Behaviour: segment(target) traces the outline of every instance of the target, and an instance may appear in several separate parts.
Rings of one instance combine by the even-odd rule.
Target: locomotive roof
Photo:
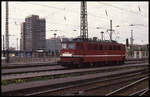
[[[91,42],[102,43],[106,43],[111,44],[109,43],[114,44],[122,44],[117,42],[118,41],[111,40],[113,41],[105,40],[99,40],[87,39],[75,38],[75,39],[64,41],[61,42]]]

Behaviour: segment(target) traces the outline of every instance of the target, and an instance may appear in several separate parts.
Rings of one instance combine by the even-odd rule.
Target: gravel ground
[[[91,74],[79,76],[71,77],[64,78],[54,79],[48,80],[36,81],[25,83],[16,84],[12,84],[4,86],[3,85],[1,86],[2,90],[2,92],[11,91],[23,89],[27,89],[32,88],[48,86],[58,84],[63,84],[67,82],[68,84],[68,82],[79,81],[91,79],[95,78],[99,78],[104,77],[109,75],[124,73],[130,72],[137,71],[137,69],[131,69],[129,70],[116,71],[105,73],[101,73]]]
[[[19,73],[24,72],[38,71],[44,70],[57,69],[61,69],[65,68],[59,65],[55,65],[57,66],[42,66],[38,67],[40,66],[36,67],[28,67],[24,68],[10,69],[2,69],[1,73],[2,71],[2,74],[8,74],[9,72],[9,74],[13,73],[17,73],[21,72]]]
[[[113,90],[111,89],[118,89],[116,88],[121,87],[132,82],[133,82],[139,78],[136,77],[141,77],[146,74],[141,74],[139,75],[130,77],[126,77],[116,80],[111,80],[100,82],[98,82],[82,86],[70,88],[62,90],[56,91],[50,93],[46,93],[42,94],[43,96],[52,95],[67,95],[71,94],[69,95],[73,94],[74,96],[74,94],[80,92],[78,91],[83,91],[83,95],[91,96],[91,95],[95,96],[99,96],[99,95],[103,96],[107,93],[111,91]],[[130,79],[133,79],[134,77],[135,79],[130,81],[119,83],[119,82]],[[94,88],[96,87],[100,87],[92,90],[86,90],[89,89]],[[103,78],[103,80],[109,79],[109,77],[107,78]],[[117,83],[119,84],[111,85],[111,84],[113,83]],[[114,76],[113,78],[115,78]]]

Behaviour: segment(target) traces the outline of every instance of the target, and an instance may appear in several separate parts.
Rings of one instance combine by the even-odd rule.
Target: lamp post
[[[16,50],[18,50],[18,38],[16,38],[17,46]]]
[[[133,48],[133,39],[134,41],[133,36],[133,30],[131,30],[131,34],[130,41],[130,47],[131,53],[131,57],[133,57],[133,51],[134,53]],[[129,26],[133,26],[133,27],[137,25],[133,24],[130,24]],[[133,28],[132,27],[132,29],[133,29]]]
[[[54,33],[54,52],[55,62],[56,64],[56,33]]]
[[[99,32],[101,33],[101,39],[103,42],[103,36],[104,32],[103,31]],[[100,29],[100,27],[96,27],[96,29]]]

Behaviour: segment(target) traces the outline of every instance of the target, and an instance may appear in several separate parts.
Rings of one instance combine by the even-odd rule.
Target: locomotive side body
[[[87,43],[87,47],[86,45],[87,48],[85,53],[85,57],[84,58],[85,62],[89,62],[89,64],[94,65],[103,64],[118,63],[123,63],[124,61],[125,55],[125,51],[124,46],[119,44],[113,43],[107,43],[104,42],[100,43]]]
[[[70,42],[62,43],[61,53],[60,57],[61,59],[60,61],[63,66],[72,67],[76,67],[92,65],[113,64],[120,64],[124,63],[125,57],[125,46],[122,44],[120,44],[112,42],[95,42],[83,41],[79,42],[73,41],[75,42]],[[65,43],[66,47],[64,45]],[[73,46],[70,46],[71,45]]]

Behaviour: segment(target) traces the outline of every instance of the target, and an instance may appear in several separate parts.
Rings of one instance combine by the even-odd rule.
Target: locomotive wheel
[[[124,64],[124,61],[121,61],[121,64]]]
[[[119,61],[116,61],[116,65],[120,64],[119,63]]]
[[[100,62],[96,62],[94,66],[96,67],[100,66],[101,63]]]
[[[81,64],[76,64],[76,68],[83,68],[84,67],[83,63],[79,63]]]
[[[90,63],[90,66],[93,67],[95,65],[92,63]]]
[[[79,65],[78,63],[77,68],[81,68],[82,67],[80,63]]]

